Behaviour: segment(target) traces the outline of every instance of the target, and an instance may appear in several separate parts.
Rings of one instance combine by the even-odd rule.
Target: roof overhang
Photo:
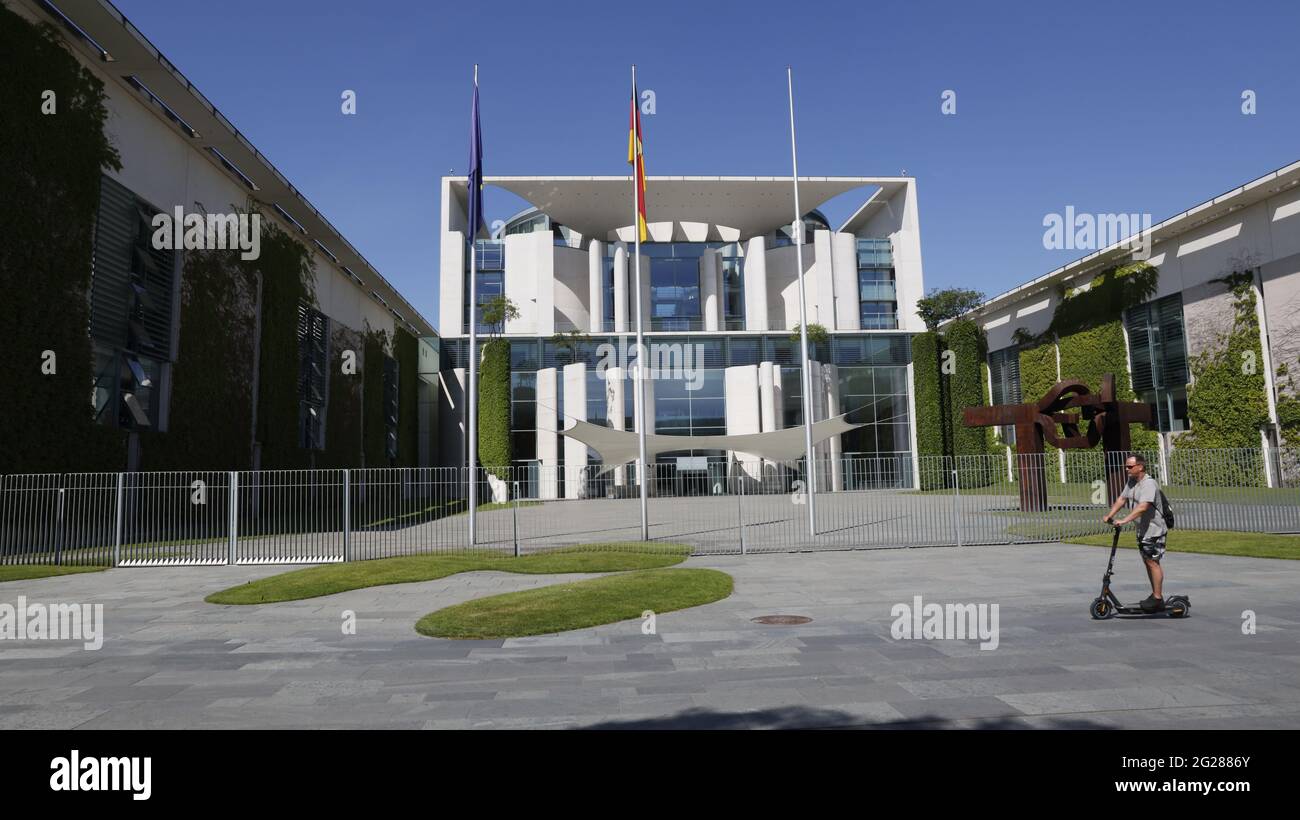
[[[793,188],[790,177],[648,176],[646,200],[648,223],[676,222],[687,236],[694,230],[707,231],[708,238],[730,241],[766,234],[793,221],[794,207]],[[553,177],[486,176],[483,184],[510,191],[538,208],[556,221],[588,237],[615,239],[619,231],[633,225],[633,196],[631,176],[571,176]],[[858,177],[800,177],[799,184],[800,209],[807,214],[837,196],[863,187],[897,185],[895,178]],[[468,202],[465,177],[450,178],[453,194],[464,205]]]
[[[1300,160],[1204,202],[1138,233],[1133,234],[1106,248],[1092,253],[988,300],[967,316],[984,318],[1011,305],[1054,289],[1061,284],[1075,286],[1075,280],[1094,277],[1107,267],[1128,262],[1134,258],[1134,249],[1149,236],[1150,248],[1257,203],[1277,194],[1300,186]]]

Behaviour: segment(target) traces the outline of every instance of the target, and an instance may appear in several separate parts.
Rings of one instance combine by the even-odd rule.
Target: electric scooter
[[[1110,584],[1121,528],[1115,526],[1110,559],[1104,576],[1101,595],[1094,600],[1089,608],[1092,619],[1109,619],[1118,614],[1125,615],[1152,615],[1163,614],[1176,618],[1186,617],[1190,610],[1190,601],[1186,595],[1176,595],[1165,599],[1163,609],[1151,612],[1144,610],[1138,605],[1123,605],[1110,589]]]

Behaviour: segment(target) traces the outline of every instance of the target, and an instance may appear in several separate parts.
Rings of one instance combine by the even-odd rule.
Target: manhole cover
[[[808,623],[812,621],[810,617],[791,615],[769,615],[757,617],[752,619],[753,622],[767,625],[795,625]]]

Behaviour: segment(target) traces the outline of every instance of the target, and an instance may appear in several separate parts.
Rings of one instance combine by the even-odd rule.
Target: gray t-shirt
[[[1121,494],[1121,497],[1129,501],[1129,508],[1134,507],[1143,502],[1147,502],[1149,506],[1137,519],[1137,534],[1140,539],[1147,540],[1165,536],[1169,532],[1162,513],[1162,508],[1158,498],[1159,492],[1158,482],[1148,474],[1141,481],[1135,482],[1130,481]]]

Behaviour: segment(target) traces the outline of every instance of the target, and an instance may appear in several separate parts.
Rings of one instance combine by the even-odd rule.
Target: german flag
[[[641,123],[639,114],[638,95],[634,83],[631,101],[627,162],[635,166],[635,184],[637,217],[638,221],[639,242],[647,242],[646,197],[646,185]]]

